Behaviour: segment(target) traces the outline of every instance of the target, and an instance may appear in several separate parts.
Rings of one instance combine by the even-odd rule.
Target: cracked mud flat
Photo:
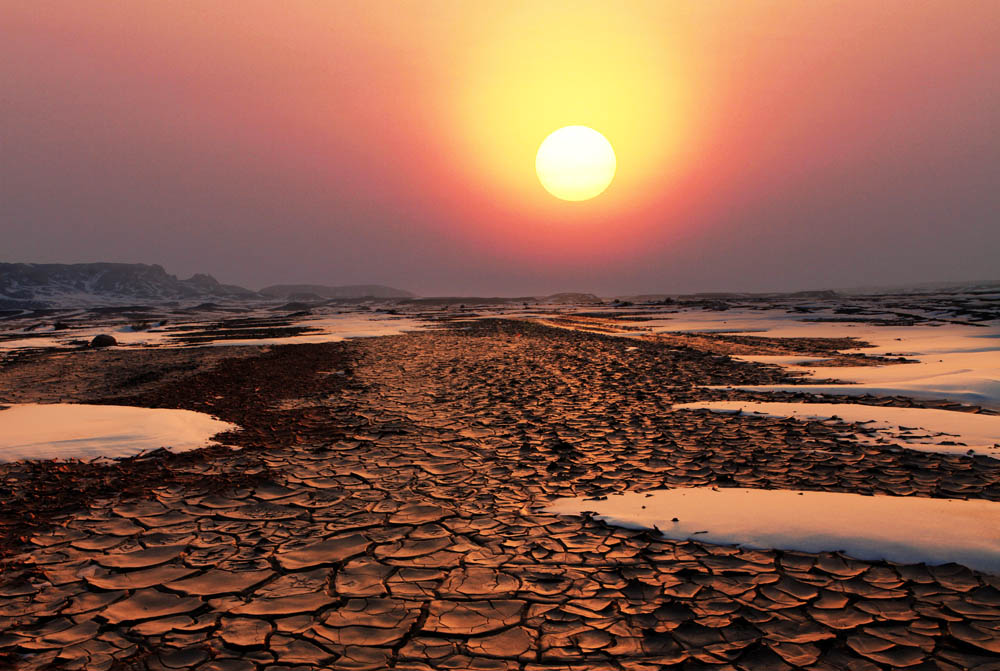
[[[140,387],[117,390],[111,354],[97,382],[48,380],[45,398],[24,382],[47,371],[44,357],[0,371],[5,396],[36,395],[31,400],[87,400],[206,411],[246,428],[230,442],[245,448],[236,454],[218,450],[201,460],[167,458],[162,470],[221,475],[249,470],[264,476],[207,492],[199,480],[180,480],[115,497],[105,490],[68,515],[34,526],[29,545],[5,571],[0,597],[0,654],[16,668],[283,669],[734,669],[1000,669],[1000,578],[953,565],[931,566],[858,561],[837,554],[766,551],[665,540],[653,533],[612,527],[588,517],[548,515],[538,510],[553,498],[708,485],[1000,500],[1000,460],[919,452],[861,444],[857,425],[670,411],[671,403],[700,399],[696,384],[775,384],[786,380],[778,369],[735,361],[693,348],[632,341],[507,321],[484,321],[455,330],[325,345],[288,346],[223,361],[215,347],[203,363],[191,349],[192,373],[154,380],[161,352],[135,353],[151,371]],[[4,472],[5,486],[16,494],[34,480],[16,469]]]

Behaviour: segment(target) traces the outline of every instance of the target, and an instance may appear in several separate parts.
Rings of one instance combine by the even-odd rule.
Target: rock
[[[117,340],[112,336],[108,334],[99,334],[93,338],[90,343],[90,347],[97,348],[109,347],[117,345]]]

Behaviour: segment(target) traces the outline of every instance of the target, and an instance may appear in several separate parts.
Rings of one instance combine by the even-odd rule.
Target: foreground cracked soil
[[[244,426],[243,451],[182,466],[212,474],[257,469],[268,477],[240,489],[209,493],[182,483],[151,487],[149,495],[87,500],[80,510],[38,531],[0,591],[0,653],[17,668],[254,670],[259,669],[662,669],[1000,669],[1000,579],[954,565],[936,567],[857,561],[839,555],[753,550],[663,540],[653,533],[614,528],[587,517],[558,517],[539,510],[552,498],[699,485],[805,489],[1000,500],[1000,462],[981,457],[951,456],[861,445],[852,439],[860,427],[670,410],[670,404],[700,398],[695,385],[775,382],[781,373],[707,352],[503,321],[486,321],[452,330],[324,345],[287,346],[260,355],[259,379],[240,382],[258,396],[241,396],[227,388],[252,357],[114,401],[207,410]],[[271,388],[288,390],[277,407],[263,408]]]

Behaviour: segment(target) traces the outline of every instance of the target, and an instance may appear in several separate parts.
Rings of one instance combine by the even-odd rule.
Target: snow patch
[[[205,414],[187,410],[142,408],[126,406],[73,404],[15,404],[0,410],[0,462],[62,458],[92,459],[128,457],[163,447],[179,452],[205,447],[216,434],[239,429],[237,425],[221,421]]]
[[[427,327],[427,322],[415,318],[361,316],[353,315],[342,315],[317,319],[306,319],[295,324],[319,330],[312,332],[284,337],[268,337],[240,339],[222,339],[213,341],[209,344],[220,346],[243,345],[271,345],[337,342],[352,338],[373,337],[400,335],[408,332],[421,330]]]
[[[855,323],[801,321],[801,315],[772,312],[768,313],[727,311],[723,313],[685,314],[676,318],[635,323],[650,326],[653,333],[681,332],[702,333],[741,333],[777,338],[856,338],[874,346],[843,351],[865,355],[916,359],[918,363],[890,363],[875,366],[815,367],[807,366],[823,357],[769,356],[733,356],[739,360],[780,365],[811,378],[844,380],[845,384],[797,385],[756,385],[731,387],[751,391],[784,391],[850,395],[905,396],[920,399],[946,399],[1000,410],[1000,324],[993,322],[978,327],[952,324],[895,326],[879,326]]]
[[[0,340],[0,351],[34,348],[67,348],[90,342],[94,336],[104,333],[112,334],[120,346],[188,347],[197,346],[250,346],[336,342],[351,338],[397,335],[427,328],[430,322],[415,318],[361,314],[345,314],[317,317],[308,316],[291,320],[288,325],[306,327],[316,330],[297,335],[270,337],[225,338],[220,328],[220,337],[191,345],[181,339],[189,332],[178,328],[188,326],[210,330],[217,328],[213,322],[180,322],[138,331],[126,324],[106,324],[91,327],[58,331],[46,329],[46,336],[32,337],[37,331],[22,331],[25,337]],[[271,328],[262,324],[261,329]]]
[[[936,564],[955,562],[983,572],[1000,574],[1000,503],[980,500],[935,499],[918,497],[867,496],[847,493],[700,487],[614,495],[599,501],[579,497],[554,500],[545,510],[555,514],[579,514],[590,510],[606,522],[623,527],[656,529],[667,538],[762,549],[778,549],[811,552],[842,552],[857,559]]]
[[[673,405],[673,410],[692,410],[703,409],[715,412],[732,413],[740,412],[780,418],[791,417],[825,421],[836,418],[851,423],[865,423],[865,429],[876,429],[875,436],[857,435],[858,442],[883,445],[890,442],[914,450],[952,454],[964,454],[970,451],[1000,459],[1000,416],[936,409],[888,407],[857,404],[731,401],[706,401]]]

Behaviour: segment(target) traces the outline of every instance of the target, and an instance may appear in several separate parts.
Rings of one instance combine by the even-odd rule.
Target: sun
[[[553,132],[541,143],[536,156],[536,169],[540,182],[547,191],[558,198],[570,201],[581,201],[591,199],[605,191],[613,179],[616,171],[616,157],[611,144],[601,133],[588,127],[576,125],[561,128]]]

